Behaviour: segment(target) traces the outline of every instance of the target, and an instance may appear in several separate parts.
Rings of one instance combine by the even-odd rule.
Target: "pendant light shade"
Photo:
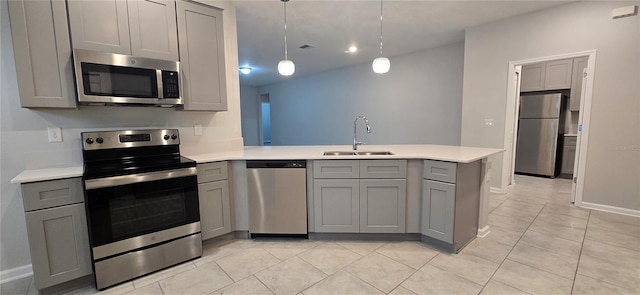
[[[383,74],[388,72],[390,68],[390,63],[389,59],[383,56],[383,39],[382,35],[383,15],[383,0],[381,0],[380,3],[380,57],[379,57],[375,59],[374,60],[372,64],[372,68],[374,72],[379,74]]]
[[[295,64],[290,60],[284,59],[286,60],[281,60],[278,64],[278,72],[283,76],[288,76],[292,75],[295,71]]]
[[[286,10],[286,3],[290,0],[280,0],[283,2],[284,8],[284,60],[281,60],[278,64],[278,72],[283,76],[288,76],[292,75],[295,71],[295,67],[294,63],[290,60],[288,59],[287,44],[287,34],[286,36],[287,31]]]
[[[384,57],[379,57],[375,59],[374,60],[372,64],[372,68],[375,73],[381,74],[386,73],[389,71],[390,67],[390,62],[388,58]]]

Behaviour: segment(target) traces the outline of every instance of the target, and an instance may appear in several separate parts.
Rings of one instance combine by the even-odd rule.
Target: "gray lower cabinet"
[[[453,232],[455,208],[455,184],[429,180],[424,180],[423,187],[422,212],[421,232],[426,236],[449,243],[453,243]]]
[[[406,221],[406,179],[362,179],[359,184],[360,188],[360,226],[359,231],[362,233],[404,233]]]
[[[469,243],[477,236],[480,196],[481,160],[469,163],[457,163],[429,160],[425,160],[421,213],[421,231],[424,240],[434,241],[439,245],[452,251],[457,252]]]
[[[316,179],[314,182],[314,204],[315,232],[321,232],[352,233],[360,231],[360,184],[358,179]]]
[[[198,191],[200,214],[202,238],[204,240],[223,235],[232,231],[231,222],[230,193],[228,175],[228,162],[222,161],[220,162],[197,164],[198,176]]]
[[[199,184],[198,188],[200,211],[202,236],[203,240],[219,236],[231,232],[231,219],[229,185],[229,180],[221,180],[223,181],[218,181]]]
[[[25,213],[34,278],[34,284],[37,289],[42,289],[88,275],[92,273],[86,216],[83,193],[80,178],[67,179],[28,183],[22,185],[22,192],[26,213]]]
[[[561,174],[573,175],[574,171],[574,167],[577,147],[577,137],[568,137],[568,136],[564,138],[562,157]]]
[[[13,0],[8,2],[15,59],[21,106],[39,108],[76,108],[76,102],[71,53],[71,45],[67,20],[67,2],[52,0],[46,1]]]
[[[208,111],[227,111],[226,73],[224,47],[223,15],[222,10],[207,6],[185,1],[176,2],[178,36],[180,61],[183,81],[182,94],[184,102],[183,110]]]
[[[313,164],[314,174],[313,194],[314,204],[314,219],[315,232],[342,233],[406,233],[407,160],[317,160]]]

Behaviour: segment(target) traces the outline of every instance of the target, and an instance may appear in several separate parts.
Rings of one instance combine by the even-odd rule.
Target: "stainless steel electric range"
[[[85,199],[96,288],[101,289],[201,256],[202,248],[196,169],[196,162],[180,155],[178,130],[172,129],[156,130],[132,130],[89,132],[82,133],[83,148]]]

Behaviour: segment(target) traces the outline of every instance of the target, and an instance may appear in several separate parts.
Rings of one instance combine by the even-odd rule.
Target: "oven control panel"
[[[83,146],[83,150],[94,150],[105,149],[124,148],[150,146],[173,145],[180,145],[179,134],[178,129],[154,129],[152,130],[117,130],[111,131],[83,132],[81,135]]]

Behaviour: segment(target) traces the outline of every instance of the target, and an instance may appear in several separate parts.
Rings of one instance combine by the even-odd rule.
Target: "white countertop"
[[[307,160],[330,159],[428,159],[464,163],[468,163],[505,151],[502,149],[453,146],[433,145],[371,145],[359,146],[358,151],[388,151],[393,153],[393,155],[383,155],[367,156],[363,155],[333,156],[324,156],[323,153],[329,151],[352,151],[351,145],[328,145],[326,146],[252,146],[245,147],[243,151],[221,154],[216,153],[206,154],[183,154],[183,156],[193,159],[200,163],[222,160],[287,160],[298,159]]]
[[[577,137],[577,134],[564,134],[565,137]]]
[[[192,159],[199,163],[230,160],[294,160],[345,159],[428,159],[461,163],[473,162],[504,151],[503,149],[454,146],[434,145],[371,145],[359,146],[358,151],[389,151],[394,155],[385,155],[367,156],[363,155],[337,156],[324,156],[323,153],[327,151],[352,151],[352,147],[348,145],[327,145],[322,146],[248,146],[242,150],[233,152],[191,153],[183,153],[182,155]],[[73,166],[73,167],[32,170],[25,170],[10,181],[13,183],[24,183],[82,176],[83,166]]]

